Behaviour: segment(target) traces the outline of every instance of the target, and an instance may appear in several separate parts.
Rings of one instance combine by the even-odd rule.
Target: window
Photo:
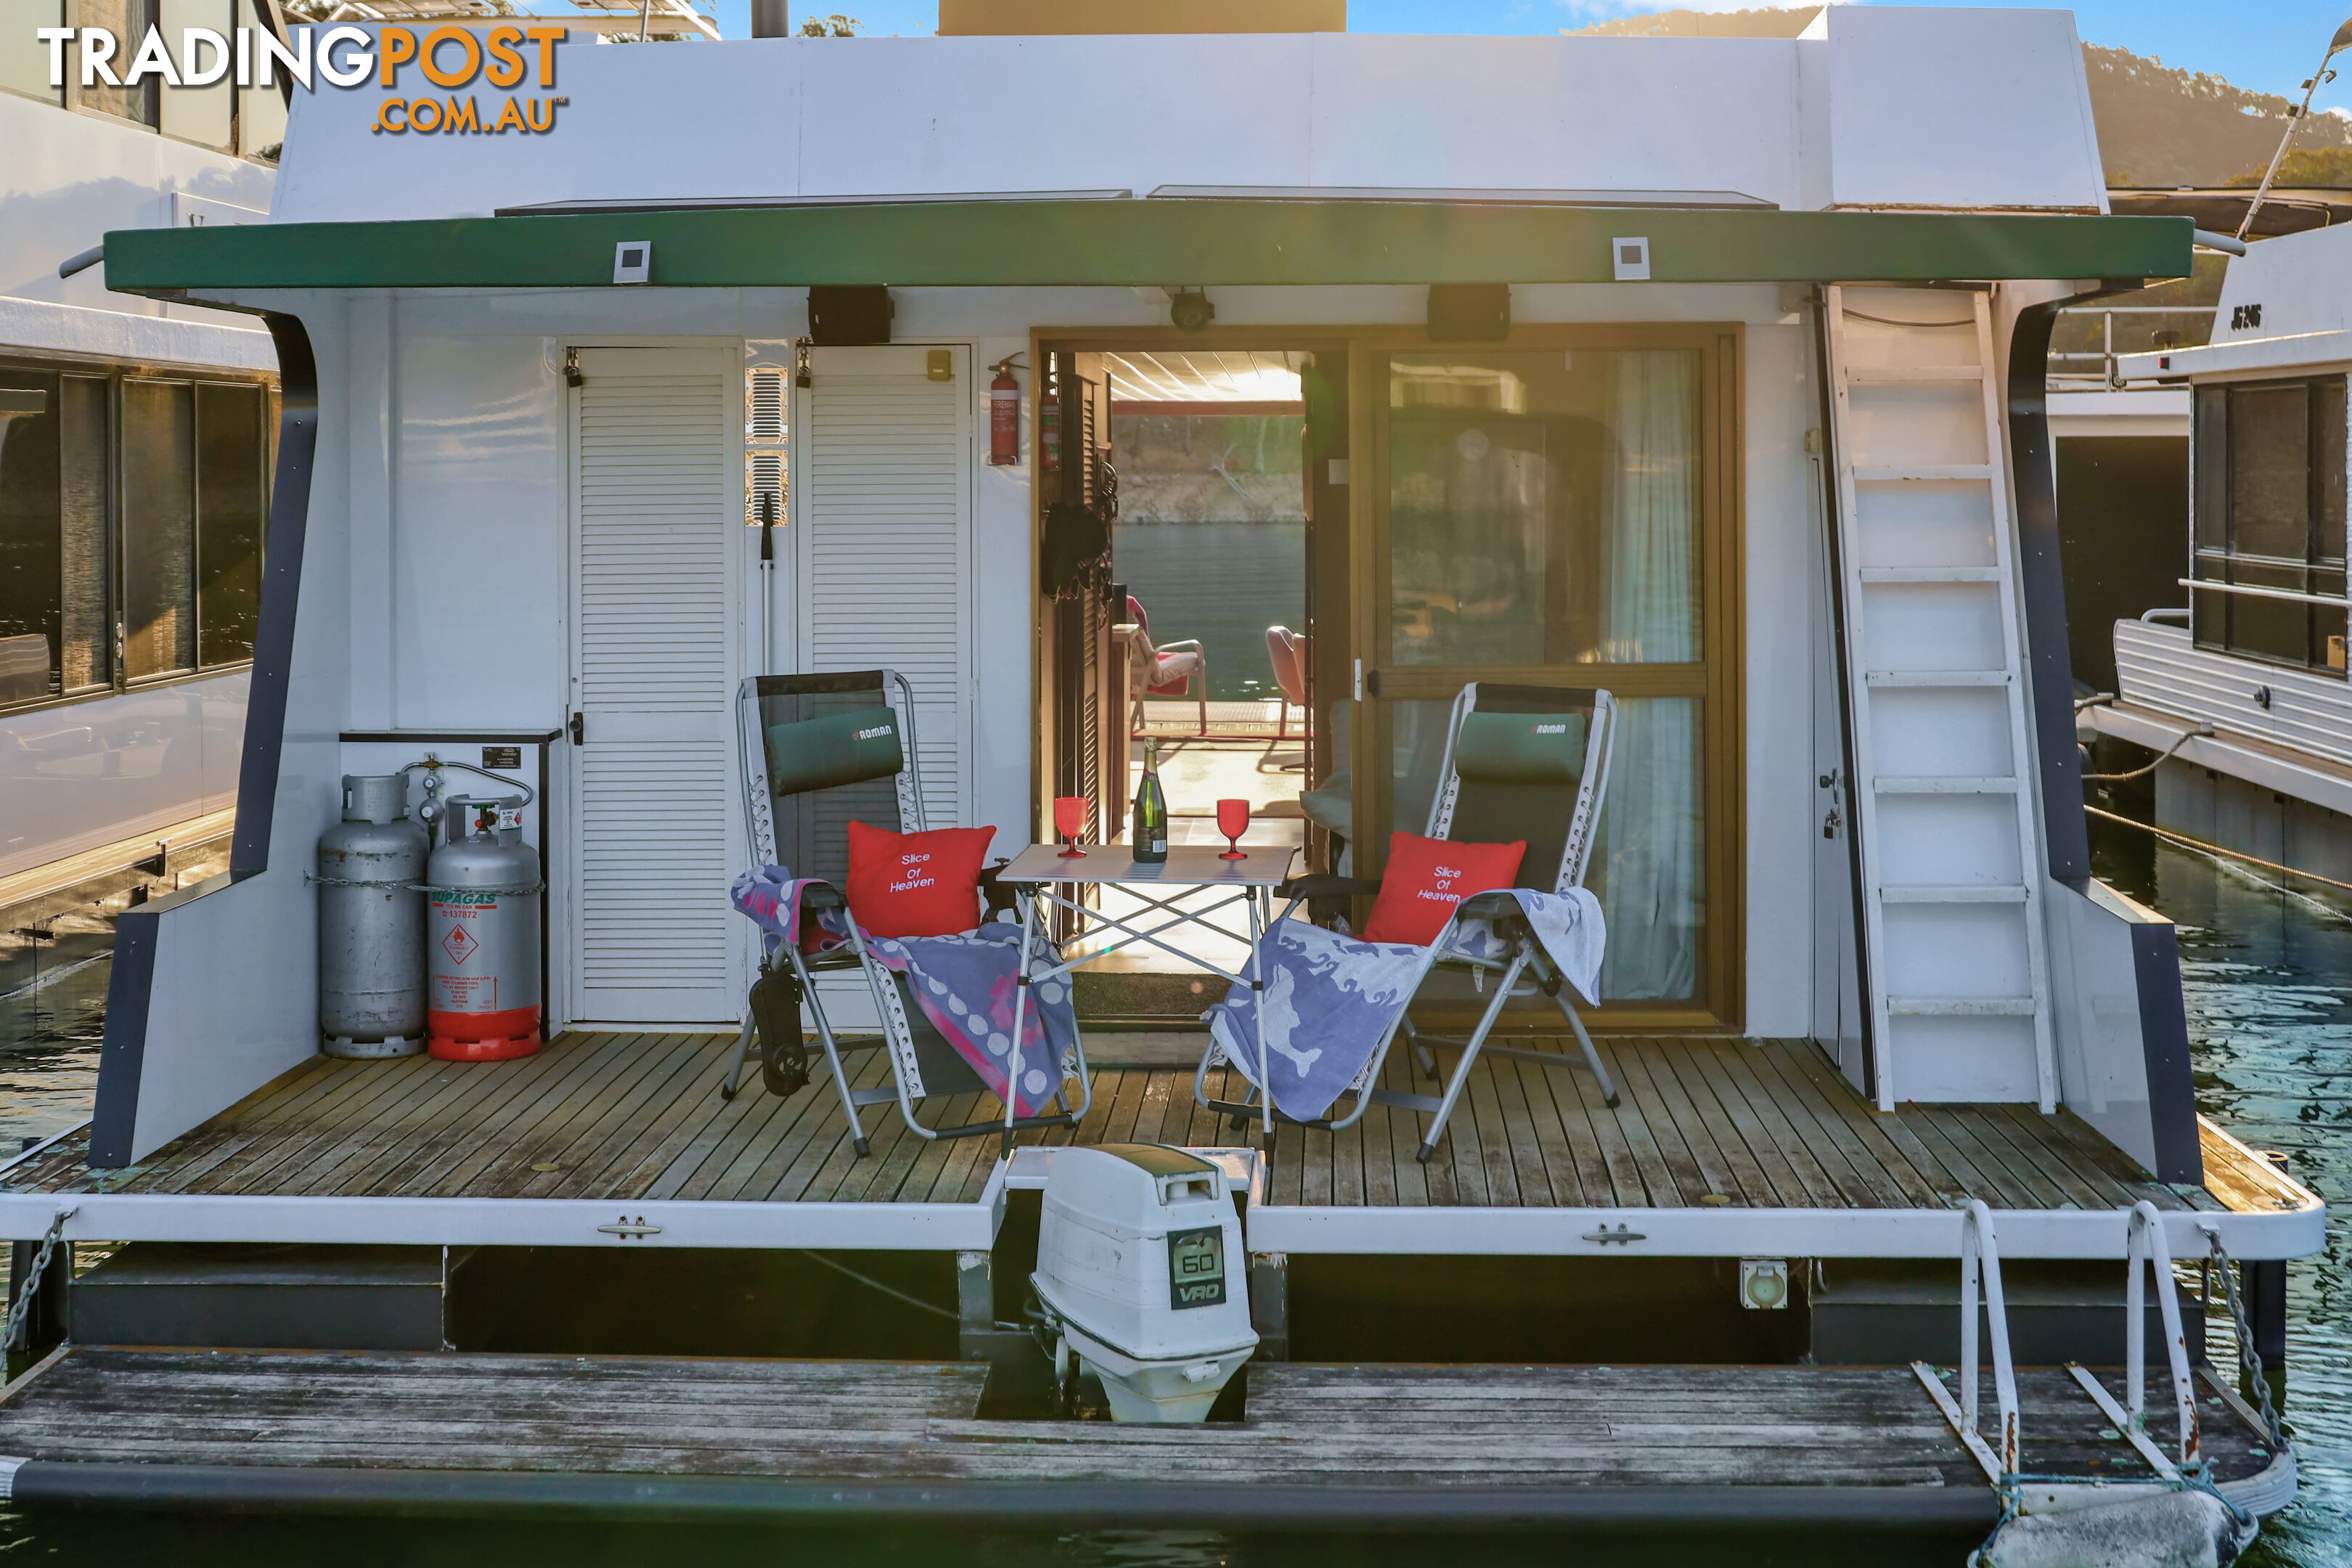
[[[37,28],[64,26],[64,0],[16,0],[9,5],[7,26],[0,28],[0,87],[59,106],[64,102],[63,88],[49,85],[49,46],[37,37]]]
[[[66,75],[74,103],[79,108],[118,117],[151,127],[158,125],[161,92],[160,78],[150,73],[135,87],[108,87],[103,75],[93,75],[91,87],[79,87],[80,55],[78,47],[68,51]],[[78,26],[105,29],[117,41],[114,58],[106,63],[119,80],[151,27],[158,24],[157,0],[77,0],[75,20]]]
[[[250,39],[268,27],[255,0],[0,0],[7,26],[0,28],[0,89],[61,107],[129,121],[180,141],[264,161],[275,161],[284,138],[289,110],[281,86],[237,85],[236,42],[240,27]],[[138,87],[108,86],[102,75],[80,86],[81,51],[79,42],[64,48],[62,83],[50,83],[51,46],[36,36],[37,28],[64,26],[105,29],[116,39],[115,52],[104,64],[120,79],[152,28],[159,30],[176,69],[184,64],[184,41],[188,29],[203,29],[229,41],[226,70],[213,83],[173,88],[151,74]],[[204,66],[213,61],[209,46],[200,46]]]
[[[1725,618],[1723,475],[1738,471],[1719,409],[1736,341],[1707,330],[1629,329],[1559,334],[1559,347],[1399,352],[1385,356],[1381,437],[1386,453],[1381,544],[1379,714],[1391,762],[1386,816],[1390,826],[1419,831],[1433,792],[1451,700],[1465,681],[1609,688],[1621,705],[1614,771],[1587,881],[1612,906],[1645,911],[1612,935],[1601,981],[1605,1004],[1653,1013],[1732,1016],[1738,932],[1727,929],[1738,849],[1736,790],[1724,760],[1737,755],[1732,653]]]
[[[2192,453],[2193,576],[2198,583],[2228,585],[2192,593],[2192,637],[2198,645],[2252,658],[2342,674],[2346,671],[2346,379],[2336,376],[2285,382],[2202,386],[2196,391]]]
[[[255,642],[270,461],[271,394],[262,384],[108,374],[87,367],[0,364],[0,708],[94,693],[249,660]]]

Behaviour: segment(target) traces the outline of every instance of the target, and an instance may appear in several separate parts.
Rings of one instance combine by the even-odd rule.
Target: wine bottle
[[[1169,811],[1158,777],[1156,741],[1147,741],[1145,770],[1133,802],[1132,860],[1140,864],[1161,864],[1167,860],[1169,835]]]

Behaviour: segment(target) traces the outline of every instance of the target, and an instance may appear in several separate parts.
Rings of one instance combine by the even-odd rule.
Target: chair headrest
[[[771,789],[779,797],[897,775],[906,764],[896,711],[887,706],[877,705],[816,718],[767,726],[765,739]]]
[[[1466,782],[1518,784],[1576,784],[1580,777],[1586,743],[1587,716],[1580,713],[1552,714],[1473,711],[1464,719],[1454,754],[1455,773]]]

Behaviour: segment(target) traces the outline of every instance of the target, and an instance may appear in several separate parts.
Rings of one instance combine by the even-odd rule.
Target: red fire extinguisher
[[[1016,463],[1018,456],[1021,393],[1016,380],[1012,373],[1013,357],[995,364],[996,374],[990,385],[990,464],[1000,467]]]

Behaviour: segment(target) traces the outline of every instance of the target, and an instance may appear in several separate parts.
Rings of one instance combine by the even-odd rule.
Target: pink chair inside
[[[1275,680],[1287,702],[1293,705],[1303,705],[1306,700],[1304,673],[1307,653],[1307,637],[1283,626],[1277,625],[1266,628],[1265,642]]]
[[[1186,656],[1160,653],[1151,644],[1148,613],[1138,598],[1130,595],[1126,599],[1127,619],[1141,628],[1143,644],[1152,650],[1153,668],[1145,677],[1147,692],[1155,697],[1181,697],[1189,691],[1198,660]],[[1154,679],[1172,666],[1181,666],[1181,671],[1166,679]]]

